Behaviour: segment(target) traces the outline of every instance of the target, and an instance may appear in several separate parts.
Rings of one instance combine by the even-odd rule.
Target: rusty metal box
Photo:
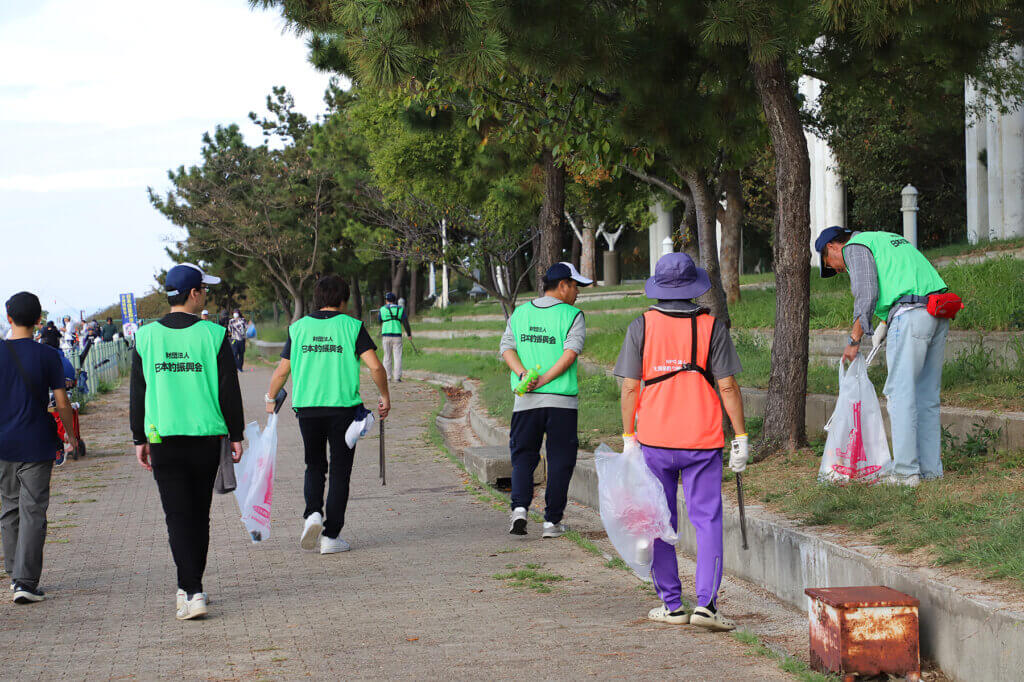
[[[863,586],[859,587],[806,588],[810,630],[810,666],[817,671],[844,674],[878,675],[885,673],[904,676],[909,680],[920,679],[918,599],[883,586]]]

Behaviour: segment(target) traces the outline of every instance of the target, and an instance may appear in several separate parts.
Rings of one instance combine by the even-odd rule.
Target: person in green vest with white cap
[[[321,555],[349,551],[350,545],[339,536],[344,525],[357,437],[364,433],[373,420],[363,405],[360,393],[360,361],[366,364],[380,395],[378,403],[380,419],[384,419],[391,409],[386,372],[376,354],[376,347],[362,321],[346,314],[349,286],[344,278],[334,275],[320,277],[314,288],[314,304],[318,310],[291,324],[279,364],[272,376],[265,398],[267,412],[273,412],[276,395],[291,374],[293,381],[292,406],[297,416],[303,441],[306,467],[304,485],[305,506],[300,542],[301,549],[319,549]],[[330,475],[325,507],[325,479]],[[330,463],[326,455],[330,444]]]
[[[925,256],[901,235],[880,231],[854,231],[831,226],[821,233],[814,244],[820,255],[820,275],[828,278],[839,272],[849,272],[854,300],[855,321],[848,337],[842,358],[851,363],[857,356],[865,336],[871,338],[875,347],[887,338],[886,353],[888,376],[884,389],[891,423],[894,466],[887,483],[915,487],[922,481],[942,477],[940,406],[940,391],[944,354],[950,319],[961,306],[958,297],[946,293],[947,285]],[[875,327],[873,315],[884,321]]]
[[[524,393],[515,395],[510,433],[510,449],[512,466],[511,517],[510,534],[527,535],[527,512],[533,497],[533,474],[539,462],[541,441],[546,435],[547,475],[542,538],[556,538],[567,532],[562,520],[567,501],[568,489],[577,459],[578,441],[578,401],[577,358],[584,346],[586,331],[583,312],[574,306],[580,286],[592,285],[593,280],[583,277],[571,263],[559,262],[549,268],[543,279],[543,296],[516,308],[509,320],[500,344],[500,354],[511,370],[510,381],[513,391],[533,369],[538,375],[529,382]]]
[[[225,328],[198,317],[207,302],[207,287],[220,281],[192,263],[176,265],[167,272],[164,285],[172,311],[158,320],[141,327],[136,331],[130,389],[130,424],[139,465],[153,473],[165,513],[172,556],[177,567],[176,617],[181,620],[205,617],[208,599],[202,585],[209,545],[209,514],[216,475],[220,464],[222,437],[228,438],[235,463],[241,460],[244,422],[238,376]]]

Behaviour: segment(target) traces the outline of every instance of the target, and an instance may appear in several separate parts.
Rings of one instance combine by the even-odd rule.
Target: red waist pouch
[[[938,294],[932,294],[928,296],[927,309],[928,313],[937,318],[950,319],[954,319],[959,311],[963,309],[964,305],[961,298],[957,294],[950,292]]]

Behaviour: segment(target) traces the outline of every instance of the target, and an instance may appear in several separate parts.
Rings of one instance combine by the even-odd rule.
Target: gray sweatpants
[[[400,336],[382,336],[383,354],[383,364],[389,380],[393,381],[400,380],[402,376],[403,352],[403,338]]]
[[[0,531],[4,555],[5,570],[12,581],[33,588],[37,588],[42,569],[43,552],[47,526],[46,516],[50,497],[50,484],[53,460],[38,462],[12,462],[0,459]]]

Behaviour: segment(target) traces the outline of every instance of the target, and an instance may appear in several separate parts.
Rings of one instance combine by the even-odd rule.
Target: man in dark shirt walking
[[[6,302],[7,319],[12,331],[10,341],[0,341],[0,520],[6,573],[11,577],[14,603],[24,604],[42,601],[45,597],[38,585],[41,574],[50,490],[50,478],[57,451],[62,446],[58,437],[55,422],[48,412],[48,394],[52,389],[58,413],[66,425],[73,422],[72,410],[67,396],[63,369],[58,351],[48,345],[35,343],[32,339],[33,329],[41,319],[41,304],[35,294],[20,292]],[[72,443],[72,456],[76,451],[76,443]]]
[[[178,584],[176,616],[179,620],[199,618],[207,614],[207,597],[202,585],[209,544],[209,515],[215,479],[220,461],[221,438],[228,436],[236,463],[242,456],[243,414],[237,371],[224,328],[197,317],[207,301],[207,285],[219,283],[219,278],[208,276],[198,267],[189,263],[177,265],[170,270],[164,282],[172,312],[138,330],[131,377],[130,421],[138,462],[154,474],[165,513],[171,551],[177,568]]]

